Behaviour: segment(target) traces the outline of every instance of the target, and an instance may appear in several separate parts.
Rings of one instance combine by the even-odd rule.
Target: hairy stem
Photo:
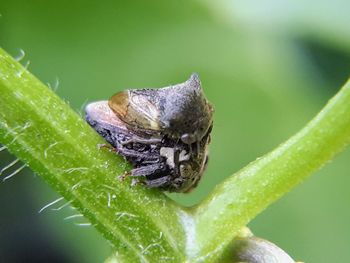
[[[350,80],[346,85],[333,97],[319,114],[299,132],[294,136],[271,152],[253,162],[218,186],[205,201],[195,208],[196,224],[196,240],[198,248],[196,258],[198,262],[211,262],[216,260],[238,231],[263,210],[302,181],[308,176],[328,162],[350,142]]]
[[[183,247],[184,234],[179,217],[179,208],[163,194],[155,190],[149,190],[142,187],[130,187],[130,181],[121,182],[116,178],[128,169],[128,164],[120,157],[103,149],[98,150],[97,145],[104,142],[70,107],[4,51],[0,48],[0,142],[7,146],[9,150],[24,162],[75,207],[113,244],[120,256],[127,262],[160,262],[165,259],[169,262],[180,262],[184,256]]]

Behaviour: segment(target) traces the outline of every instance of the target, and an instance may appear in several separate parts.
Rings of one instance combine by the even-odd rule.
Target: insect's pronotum
[[[198,75],[192,74],[188,81],[183,83],[159,89],[131,89],[120,92],[111,97],[108,101],[99,101],[88,104],[86,108],[86,120],[92,127],[112,145],[115,150],[133,164],[130,176],[149,187],[153,187],[172,192],[187,192],[196,187],[206,167],[208,159],[208,148],[213,123],[212,119],[213,108],[204,95]]]

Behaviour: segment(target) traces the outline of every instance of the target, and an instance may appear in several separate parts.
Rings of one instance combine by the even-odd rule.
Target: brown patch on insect
[[[134,165],[129,176],[134,178],[133,183],[139,182],[151,188],[157,188],[172,192],[189,192],[197,185],[206,167],[208,160],[208,148],[212,126],[213,107],[206,99],[202,90],[200,80],[196,74],[192,74],[189,80],[183,83],[159,89],[133,89],[120,92],[111,97],[109,101],[100,101],[89,104],[86,108],[86,120],[96,131],[110,143],[115,151],[122,155]]]

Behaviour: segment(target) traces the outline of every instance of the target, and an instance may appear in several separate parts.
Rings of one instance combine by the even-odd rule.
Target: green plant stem
[[[308,176],[328,162],[350,142],[350,80],[338,93],[333,97],[319,114],[304,128],[294,136],[271,152],[253,162],[218,186],[205,201],[195,208],[196,224],[196,240],[198,248],[196,258],[200,262],[213,262],[220,256],[223,250],[241,228],[273,202],[289,191]]]
[[[129,166],[125,161],[114,153],[109,152],[105,149],[97,150],[97,145],[105,141],[85,123],[80,116],[73,111],[57,96],[4,51],[0,48],[0,141],[8,147],[9,151],[16,155],[75,207],[110,241],[118,252],[120,257],[126,262],[160,262],[165,259],[169,262],[180,262],[184,256],[184,234],[179,217],[180,209],[162,193],[139,186],[131,187],[128,180],[122,182],[116,179],[118,175],[123,175]]]

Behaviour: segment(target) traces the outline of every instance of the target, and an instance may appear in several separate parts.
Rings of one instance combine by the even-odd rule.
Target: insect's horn
[[[201,83],[199,77],[197,73],[192,73],[190,77],[187,82],[188,82],[189,86],[194,88],[201,89]]]

